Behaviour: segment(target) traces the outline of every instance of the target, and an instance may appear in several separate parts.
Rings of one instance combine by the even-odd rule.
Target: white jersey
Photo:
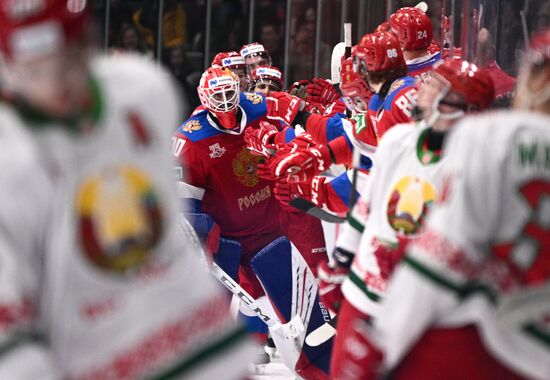
[[[441,170],[443,161],[441,156],[423,148],[428,130],[424,124],[411,124],[397,125],[389,130],[382,139],[374,160],[374,169],[370,176],[368,190],[363,194],[357,210],[359,218],[353,216],[355,229],[360,232],[361,217],[366,218],[355,259],[352,266],[349,278],[344,282],[342,289],[345,296],[356,308],[373,317],[378,316],[381,298],[384,294],[389,274],[399,257],[394,248],[398,246],[398,237],[414,238],[419,235],[426,215],[436,199],[441,187]]]
[[[244,377],[250,348],[242,330],[229,318],[226,297],[209,278],[188,238],[182,235],[178,221],[178,207],[169,144],[172,129],[179,123],[179,105],[168,76],[153,64],[136,57],[119,56],[94,60],[91,67],[96,108],[88,117],[93,128],[77,133],[35,114],[24,114],[7,105],[0,105],[0,174],[3,205],[0,214],[0,379],[131,379],[138,378],[235,379]]]
[[[441,202],[434,208],[427,222],[426,231],[408,250],[407,256],[392,277],[381,312],[390,319],[379,318],[375,323],[379,343],[386,354],[386,366],[394,367],[428,327],[457,328],[472,324],[477,327],[485,347],[502,363],[523,376],[535,379],[548,379],[550,372],[550,167],[550,117],[532,113],[504,112],[464,120],[449,137],[444,174],[446,180]]]

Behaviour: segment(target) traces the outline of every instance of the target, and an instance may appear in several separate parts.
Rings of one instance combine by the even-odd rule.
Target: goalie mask
[[[226,68],[214,67],[209,67],[203,74],[197,88],[199,97],[202,105],[210,111],[217,119],[224,129],[231,130],[237,128],[236,113],[239,102],[239,80],[236,74]]]

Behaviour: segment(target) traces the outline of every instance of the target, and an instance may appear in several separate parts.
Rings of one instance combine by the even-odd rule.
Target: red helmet
[[[240,54],[235,51],[228,52],[221,52],[217,54],[214,58],[212,62],[212,66],[216,65],[234,70],[235,69],[245,69],[246,65],[244,59]]]
[[[262,44],[255,42],[250,44],[245,45],[241,48],[240,53],[246,64],[247,73],[250,75],[251,71],[256,68],[260,66],[271,66],[272,62],[271,57],[269,53]]]
[[[341,82],[340,87],[343,95],[350,98],[360,97],[367,105],[372,95],[372,92],[362,77],[358,73],[354,71],[353,64],[353,60],[351,57],[346,59],[342,59],[342,63],[340,75]]]
[[[14,59],[20,58],[27,59],[43,55],[55,53],[78,38],[87,26],[88,12],[86,0],[0,0],[0,49],[5,56]]]
[[[221,113],[226,113],[236,109],[239,103],[239,80],[238,76],[228,69],[215,66],[207,69],[203,74],[197,88],[199,97],[202,105],[211,111]]]
[[[430,18],[421,10],[417,8],[407,7],[397,10],[390,18],[390,26],[392,31],[397,35],[403,49],[408,51],[425,49],[429,46],[433,38],[432,24]]]
[[[368,72],[377,72],[395,69],[406,69],[406,65],[401,47],[397,38],[392,32],[378,32],[364,35],[357,46],[355,56],[356,62],[365,67],[357,70],[357,72],[364,69]]]
[[[375,32],[385,32],[390,30],[389,22],[387,21],[385,21],[378,25],[374,31]]]
[[[271,64],[271,57],[269,53],[262,44],[255,42],[253,43],[242,46],[240,50],[240,55],[245,59],[249,57],[258,56],[265,57],[268,61],[269,59],[269,64]]]
[[[271,90],[273,91],[282,91],[283,85],[283,76],[281,70],[276,67],[272,66],[263,66],[257,68],[253,70],[250,77],[251,83],[251,89],[259,83],[263,83],[277,87]]]
[[[449,92],[457,93],[463,97],[468,106],[473,106],[478,110],[482,110],[488,107],[493,101],[495,97],[495,93],[494,84],[489,74],[486,70],[479,68],[474,64],[456,58],[454,59],[446,59],[437,64],[432,72],[440,75],[449,85]]]
[[[530,59],[535,63],[541,63],[544,61],[550,61],[550,28],[547,28],[542,31],[535,34],[531,40],[528,53]]]

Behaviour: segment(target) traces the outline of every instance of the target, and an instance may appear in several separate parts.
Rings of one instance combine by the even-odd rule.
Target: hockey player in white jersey
[[[515,102],[516,110],[463,119],[449,137],[443,174],[444,183],[439,202],[429,216],[424,234],[408,248],[406,256],[392,278],[379,314],[385,317],[376,319],[368,335],[367,353],[364,364],[371,379],[391,370],[393,379],[421,378],[426,379],[548,379],[550,373],[549,286],[550,264],[550,209],[548,205],[550,192],[550,28],[534,37],[522,65]]]
[[[335,347],[331,369],[332,376],[337,379],[344,378],[363,379],[362,362],[352,354],[363,339],[357,327],[369,319],[388,317],[379,312],[388,280],[396,264],[400,261],[406,240],[413,240],[421,235],[424,220],[441,192],[443,180],[441,175],[444,164],[443,143],[448,132],[466,112],[477,112],[488,107],[494,99],[494,85],[488,73],[465,61],[455,59],[440,62],[433,71],[429,80],[419,91],[418,103],[423,115],[423,121],[395,126],[382,138],[374,159],[373,169],[355,211],[362,214],[362,218],[366,219],[350,274],[342,286],[345,299],[340,310]],[[349,227],[358,227],[359,221]],[[354,341],[357,345],[350,345],[349,341]]]
[[[89,16],[85,1],[49,0],[0,0],[0,51],[2,55],[1,76],[3,101],[0,105],[0,188],[2,203],[0,214],[0,379],[173,379],[241,379],[245,377],[251,351],[246,334],[228,317],[226,297],[207,275],[189,241],[178,229],[178,204],[170,159],[169,138],[180,117],[178,100],[169,76],[153,63],[132,56],[96,57],[91,54]]]

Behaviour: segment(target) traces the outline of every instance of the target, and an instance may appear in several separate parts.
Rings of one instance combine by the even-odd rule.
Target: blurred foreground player
[[[426,379],[547,379],[550,372],[550,354],[548,320],[550,313],[549,291],[550,261],[549,219],[550,175],[549,154],[550,146],[550,28],[532,40],[520,73],[514,111],[491,114],[481,117],[464,119],[450,137],[444,174],[446,181],[439,205],[432,210],[424,235],[408,249],[403,263],[396,271],[390,283],[381,311],[385,317],[375,320],[369,338],[367,367],[372,378],[391,369],[393,379],[421,378]]]
[[[54,0],[26,2],[1,0],[0,5],[0,50],[2,54],[1,76],[4,102],[0,105],[2,197],[5,203],[0,214],[0,352],[0,379],[96,379],[183,378],[189,379],[244,378],[250,352],[245,334],[227,317],[227,305],[190,248],[191,244],[180,231],[177,216],[177,200],[167,143],[171,125],[178,121],[178,100],[168,76],[155,65],[140,58],[120,55],[115,58],[91,56],[88,13],[84,2]]]
[[[424,119],[416,123],[397,125],[382,138],[374,160],[374,169],[370,175],[367,187],[352,214],[354,219],[339,239],[336,259],[338,275],[349,271],[349,261],[339,260],[343,255],[347,260],[356,253],[349,277],[341,287],[345,297],[339,316],[335,353],[333,357],[332,373],[335,378],[350,377],[360,379],[365,375],[361,374],[362,362],[351,355],[349,341],[355,341],[358,346],[363,338],[359,328],[366,320],[387,317],[380,313],[388,281],[396,265],[401,260],[406,240],[416,240],[423,232],[423,223],[442,191],[444,180],[441,174],[446,161],[444,144],[449,132],[466,113],[479,112],[489,106],[494,98],[494,86],[488,73],[465,61],[456,59],[443,61],[437,65],[427,83],[419,90],[418,103]]]

